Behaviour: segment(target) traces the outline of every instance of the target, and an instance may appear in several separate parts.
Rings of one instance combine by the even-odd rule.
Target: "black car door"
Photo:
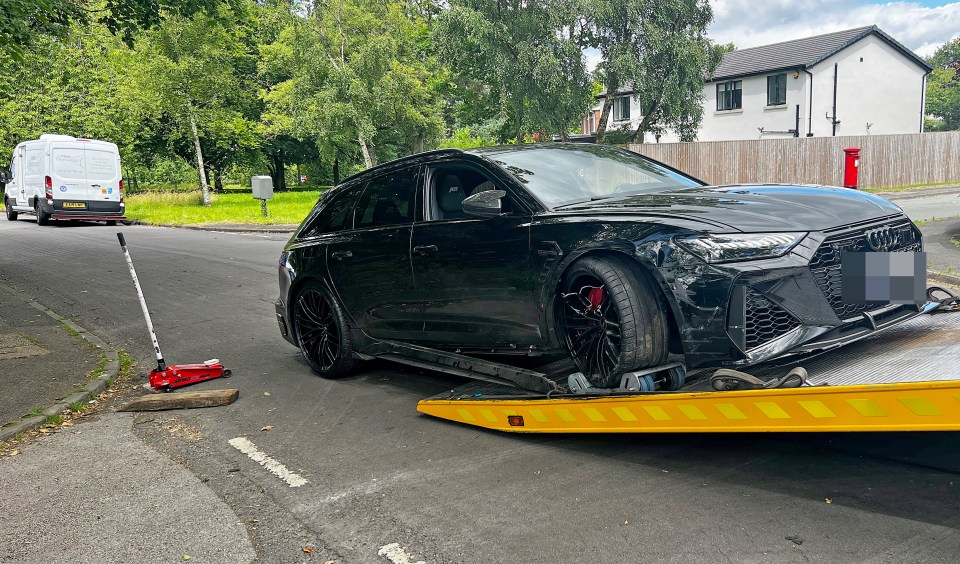
[[[423,328],[422,341],[426,344],[500,349],[525,348],[542,343],[529,245],[531,213],[521,208],[509,195],[503,200],[506,216],[490,218],[467,217],[463,212],[459,202],[478,191],[507,188],[478,165],[449,162],[428,168],[425,177],[423,220],[414,224],[411,246],[417,301],[422,307]]]
[[[415,193],[419,180],[419,165],[380,175],[368,181],[353,210],[353,230],[344,231],[327,245],[327,264],[331,280],[345,308],[368,335],[380,338],[409,338],[410,331],[420,329],[416,316],[416,308],[410,305],[410,295],[414,288],[409,253],[411,227],[413,222]]]

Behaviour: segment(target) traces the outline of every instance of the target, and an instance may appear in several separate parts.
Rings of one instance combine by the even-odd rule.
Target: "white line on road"
[[[253,460],[284,481],[291,487],[299,487],[306,484],[307,480],[298,474],[293,472],[286,468],[283,464],[262,452],[248,439],[244,437],[238,437],[228,441],[230,445],[247,455]]]
[[[422,560],[414,562],[412,561],[412,557],[397,543],[391,543],[380,548],[378,555],[387,558],[395,564],[426,564]]]

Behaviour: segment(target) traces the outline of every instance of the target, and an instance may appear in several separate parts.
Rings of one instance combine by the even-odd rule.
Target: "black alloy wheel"
[[[558,317],[560,333],[571,356],[579,369],[593,385],[606,388],[619,386],[623,373],[633,370],[663,364],[667,354],[667,332],[666,303],[661,294],[653,290],[645,277],[636,273],[623,259],[612,257],[596,258],[588,257],[574,264],[564,278],[561,288]]]
[[[346,375],[354,369],[357,362],[352,355],[353,351],[352,342],[342,309],[326,288],[318,284],[310,283],[297,295],[293,310],[293,321],[299,347],[305,359],[315,373],[328,378],[334,378]]]

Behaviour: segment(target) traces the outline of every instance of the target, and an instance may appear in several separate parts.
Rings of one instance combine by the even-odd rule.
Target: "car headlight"
[[[682,247],[704,261],[710,263],[717,263],[772,258],[784,255],[804,238],[808,233],[761,233],[757,234],[706,234],[679,238],[675,241]]]

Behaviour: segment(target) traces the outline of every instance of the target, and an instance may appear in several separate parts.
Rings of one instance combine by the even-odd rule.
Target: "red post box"
[[[844,187],[856,189],[858,186],[858,176],[860,157],[860,148],[844,148],[845,158],[844,164],[843,185]]]

